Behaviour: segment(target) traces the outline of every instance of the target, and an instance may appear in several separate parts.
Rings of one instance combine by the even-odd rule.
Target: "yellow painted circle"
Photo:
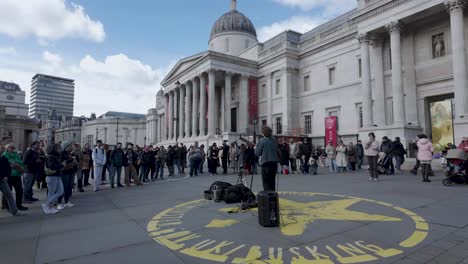
[[[195,210],[202,210],[215,205],[219,208],[221,204],[215,204],[211,201],[203,200],[196,200],[181,204],[163,211],[158,214],[148,223],[147,230],[152,238],[160,244],[172,250],[195,258],[224,263],[273,263],[277,264],[288,263],[328,264],[339,263],[361,263],[393,257],[404,253],[405,249],[415,247],[425,240],[429,231],[429,226],[423,218],[410,210],[387,203],[370,199],[350,196],[307,192],[280,192],[281,224],[279,230],[284,237],[299,237],[305,233],[309,225],[313,225],[317,221],[361,221],[374,223],[379,222],[404,222],[400,217],[374,214],[348,209],[363,202],[394,210],[400,213],[415,225],[410,228],[414,230],[410,235],[394,245],[388,246],[379,245],[370,241],[350,241],[326,246],[322,248],[315,246],[305,246],[285,248],[251,244],[244,244],[237,241],[231,241],[224,236],[220,241],[200,234],[195,231],[190,231],[187,227],[191,222],[185,215]],[[227,205],[217,210],[219,214],[213,214],[213,219],[209,219],[209,212],[201,211],[204,217],[208,216],[205,229],[218,231],[234,227],[241,222],[231,217],[229,213],[237,210],[231,206]],[[282,198],[292,196],[302,199],[313,197],[319,199],[311,202],[301,202]],[[389,230],[382,230],[382,236]]]

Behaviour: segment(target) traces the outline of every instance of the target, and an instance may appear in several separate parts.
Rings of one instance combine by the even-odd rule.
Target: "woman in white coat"
[[[346,146],[343,143],[340,139],[339,144],[336,149],[336,165],[338,168],[338,172],[341,172],[346,170],[347,164],[346,152],[347,150]]]

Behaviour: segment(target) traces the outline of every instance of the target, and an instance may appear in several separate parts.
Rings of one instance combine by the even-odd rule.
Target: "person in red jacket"
[[[465,150],[463,151],[468,152],[468,137],[463,137],[462,140],[462,142],[458,145],[458,149]]]

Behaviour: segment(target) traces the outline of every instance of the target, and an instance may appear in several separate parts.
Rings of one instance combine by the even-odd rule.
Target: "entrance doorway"
[[[436,152],[440,152],[446,147],[448,143],[454,143],[453,115],[454,103],[453,95],[448,95],[444,96],[431,98],[428,100],[430,112],[430,131],[433,144]]]
[[[231,132],[237,132],[237,108],[232,108],[231,111]]]

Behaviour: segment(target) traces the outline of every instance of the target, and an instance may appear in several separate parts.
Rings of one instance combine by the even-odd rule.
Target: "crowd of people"
[[[36,140],[21,156],[12,141],[7,144],[0,143],[0,190],[3,194],[2,209],[8,209],[12,215],[22,215],[28,208],[23,205],[39,201],[34,197],[33,188],[36,183],[38,189],[47,189],[47,198],[42,207],[45,214],[54,214],[66,208],[75,206],[71,201],[73,190],[84,192],[86,186],[93,186],[93,191],[100,191],[102,185],[109,183],[111,188],[135,185],[141,185],[146,182],[164,179],[166,168],[168,173],[167,178],[177,175],[185,175],[187,168],[189,177],[203,174],[206,160],[209,175],[216,176],[220,167],[223,174],[227,174],[229,169],[239,174],[257,173],[257,165],[262,168],[262,179],[265,190],[274,190],[274,176],[279,172],[284,174],[299,173],[316,175],[319,167],[328,167],[331,173],[360,170],[366,157],[369,168],[369,181],[378,181],[380,172],[378,170],[379,157],[388,161],[388,174],[399,173],[405,160],[406,151],[398,136],[393,141],[384,136],[380,143],[371,132],[364,145],[359,139],[355,145],[351,142],[346,145],[339,139],[336,148],[331,140],[325,147],[315,148],[310,141],[295,142],[294,140],[278,144],[270,128],[264,127],[263,138],[256,144],[244,139],[240,145],[236,142],[229,144],[225,141],[220,147],[214,142],[206,151],[204,145],[200,145],[196,142],[188,148],[183,143],[169,146],[149,146],[141,147],[128,143],[125,149],[120,142],[112,150],[99,139],[93,149],[88,143],[82,147],[77,143],[66,141],[56,144],[50,144],[46,149]],[[411,173],[416,174],[421,166],[423,181],[430,182],[429,177],[433,174],[431,166],[434,148],[426,135],[419,135],[416,143],[417,149],[417,162]],[[464,138],[458,148],[468,152],[468,138]],[[11,191],[15,190],[15,198]],[[122,185],[122,172],[124,176]]]

